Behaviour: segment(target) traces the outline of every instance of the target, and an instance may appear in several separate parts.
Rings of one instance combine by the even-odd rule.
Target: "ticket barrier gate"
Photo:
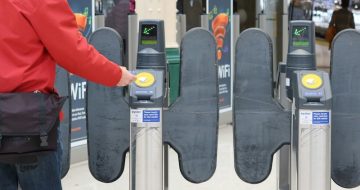
[[[130,146],[131,178],[130,185],[132,189],[158,189],[162,184],[162,171],[160,162],[162,158],[162,143],[170,145],[178,153],[181,173],[189,182],[198,183],[208,180],[214,173],[216,165],[218,122],[218,90],[216,56],[216,42],[211,33],[203,29],[195,28],[186,33],[181,44],[181,77],[180,96],[172,106],[167,110],[162,111],[162,98],[165,94],[162,80],[165,75],[164,63],[165,59],[164,52],[163,21],[140,21],[138,61],[136,70],[132,72],[138,75],[136,82],[130,85],[128,102],[124,88],[107,88],[91,83],[88,86],[87,106],[88,132],[89,167],[92,174],[97,180],[104,182],[113,182],[121,176],[124,166],[126,154]],[[114,58],[108,45],[121,42],[115,39],[104,41],[102,36],[93,36],[93,45],[101,52],[105,52],[107,57]],[[157,164],[149,161],[157,159]],[[102,29],[112,33],[110,29]],[[137,137],[130,141],[130,137]],[[117,60],[118,65],[122,62]],[[130,122],[132,127],[130,133]]]
[[[237,173],[241,179],[247,182],[256,184],[261,182],[267,178],[271,171],[272,157],[275,152],[280,149],[282,145],[290,144],[291,140],[291,124],[290,113],[283,110],[274,98],[273,94],[272,71],[272,55],[271,51],[272,47],[270,38],[264,33],[257,29],[250,29],[240,34],[236,47],[236,75],[234,91],[235,115],[234,135],[235,143],[235,165]],[[256,76],[250,71],[258,71]],[[260,57],[259,52],[263,53]]]
[[[272,55],[271,51],[272,47],[270,38],[264,33],[257,29],[250,29],[240,34],[236,47],[236,75],[234,91],[235,115],[234,135],[235,143],[235,167],[237,173],[241,179],[249,183],[259,183],[266,179],[271,171],[272,157],[275,152],[280,149],[282,145],[290,144],[291,140],[291,124],[290,113],[283,110],[274,98],[273,94],[272,71]],[[294,170],[293,172],[302,173],[308,171]],[[258,71],[256,76],[250,71]]]
[[[240,178],[247,182],[256,184],[266,179],[270,172],[272,161],[272,156],[283,144],[291,144],[291,165],[290,188],[297,190],[307,189],[326,190],[330,189],[331,178],[340,186],[346,188],[353,188],[360,185],[360,172],[359,129],[356,124],[360,122],[360,106],[358,106],[360,90],[357,84],[360,78],[356,56],[360,41],[360,33],[354,29],[340,32],[334,40],[331,61],[331,91],[327,74],[319,71],[297,71],[292,80],[294,96],[292,126],[290,120],[289,114],[276,107],[277,103],[271,95],[272,91],[271,76],[271,43],[267,35],[256,29],[249,29],[241,34],[238,40],[236,48],[236,78],[234,92],[234,101],[235,105],[234,116],[236,122],[234,127],[235,151],[235,168]],[[256,77],[248,73],[254,70],[258,71]]]
[[[359,157],[360,153],[358,149],[359,142],[359,131],[357,125],[356,125],[360,119],[359,111],[359,107],[354,104],[359,101],[358,95],[357,80],[360,79],[359,71],[355,69],[358,65],[357,56],[357,49],[359,48],[360,36],[358,31],[354,30],[348,30],[340,33],[337,38],[333,42],[333,46],[331,60],[331,86],[333,95],[332,102],[333,100],[331,116],[332,125],[331,140],[331,176],[334,182],[338,185],[345,188],[352,188],[360,186],[360,176]]]

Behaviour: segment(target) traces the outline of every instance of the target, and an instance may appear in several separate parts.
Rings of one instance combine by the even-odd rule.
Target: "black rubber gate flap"
[[[258,29],[249,29],[240,34],[236,46],[236,52],[234,94],[234,138],[235,168],[239,177],[246,182],[251,183],[259,183],[266,179],[271,171],[273,154],[283,145],[290,143],[290,128],[291,124],[289,112],[285,112],[277,102],[273,99],[272,58],[272,45],[271,40],[268,35]]]
[[[332,159],[332,179],[339,185],[346,188],[353,188],[360,185],[360,84],[360,63],[359,59],[360,47],[360,33],[355,30],[347,30],[338,34],[333,41],[331,59],[331,79],[333,99],[332,116]]]
[[[56,76],[55,87],[57,91],[60,96],[67,96],[69,97],[66,101],[62,109],[63,115],[64,116],[61,122],[60,123],[60,138],[62,145],[62,155],[61,162],[62,160],[61,170],[61,174],[62,178],[65,177],[69,170],[70,166],[70,156],[71,134],[71,105],[70,88],[69,73],[61,67],[57,66],[56,69]]]
[[[216,43],[214,38],[211,33],[204,29],[196,28],[186,33],[181,44],[181,51],[180,96],[168,111],[164,111],[164,124],[163,126],[165,143],[169,144],[179,154],[180,169],[183,176],[189,181],[195,183],[203,182],[209,179],[215,171],[216,167],[218,128],[218,78],[216,60]]]
[[[92,174],[97,180],[104,182],[112,182],[119,178],[124,170],[125,156],[129,148],[130,134],[129,127],[130,123],[129,106],[124,100],[124,92],[123,88],[109,88],[88,81],[87,92],[87,123],[88,145],[89,167]],[[121,37],[115,30],[108,28],[101,28],[93,33],[90,37],[89,42],[102,54],[112,61],[120,65],[123,65],[123,57],[121,53],[123,50],[123,42]]]

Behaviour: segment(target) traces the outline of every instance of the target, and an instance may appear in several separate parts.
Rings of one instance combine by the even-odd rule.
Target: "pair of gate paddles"
[[[151,72],[142,72],[139,69],[140,73],[137,73],[135,82],[134,82],[137,87],[143,88],[147,88],[153,86],[157,79]],[[306,75],[302,78],[302,85],[308,88],[311,89],[317,88],[322,85],[322,82],[321,77],[314,75]],[[184,165],[184,164],[181,166],[186,166],[188,170],[188,168],[193,168],[195,167],[190,167],[190,165]],[[196,180],[196,182],[204,181],[205,177],[201,180]],[[172,142],[176,142],[175,141],[175,137],[173,137],[174,139],[171,139]],[[181,135],[181,133],[177,133],[176,135]],[[186,173],[186,169],[184,173],[182,170],[183,174]],[[188,149],[184,148],[186,149],[182,149],[182,151]],[[184,50],[188,50],[185,47]],[[165,138],[171,138],[166,136]],[[168,141],[169,143],[169,139],[165,139]],[[176,134],[172,134],[172,135],[176,136],[174,135]],[[199,175],[197,176],[201,176],[203,175]],[[241,174],[244,175],[244,174],[245,173]],[[191,176],[190,173],[189,176]],[[185,161],[187,160],[182,160]],[[213,167],[215,166],[210,166]],[[205,172],[208,173],[210,172]]]

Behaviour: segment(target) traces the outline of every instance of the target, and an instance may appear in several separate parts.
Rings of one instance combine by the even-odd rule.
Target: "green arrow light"
[[[303,28],[298,30],[299,29],[295,29],[294,33],[296,36],[300,36],[306,29],[306,27]]]
[[[144,28],[143,34],[148,35],[149,35],[152,30],[156,28],[154,27],[150,27],[152,28]]]

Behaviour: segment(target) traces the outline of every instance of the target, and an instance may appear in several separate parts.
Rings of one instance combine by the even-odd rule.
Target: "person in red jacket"
[[[125,86],[135,80],[134,76],[124,68],[113,63],[100,54],[95,48],[88,44],[86,40],[78,30],[74,15],[71,10],[66,0],[32,0],[28,1],[18,0],[0,0],[0,93],[23,92],[29,92],[40,91],[44,93],[50,93],[54,91],[55,71],[55,65],[58,64],[70,72],[97,83],[108,86]],[[23,190],[57,190],[62,189],[60,175],[60,157],[58,153],[54,153],[39,158],[37,165],[5,164],[0,162],[0,190],[17,190],[18,183]]]

